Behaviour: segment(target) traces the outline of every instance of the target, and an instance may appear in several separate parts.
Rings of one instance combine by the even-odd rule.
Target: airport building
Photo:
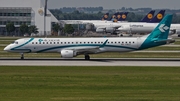
[[[6,24],[10,22],[14,23],[16,29],[14,33],[15,35],[19,35],[20,31],[19,30],[20,25],[22,24],[33,25],[37,26],[39,32],[38,35],[44,35],[44,33],[45,31],[47,35],[50,35],[51,33],[51,27],[53,23],[57,23],[59,22],[52,14],[48,9],[47,11],[47,15],[45,16],[44,8],[45,6],[44,0],[0,0],[0,35],[5,35],[7,34],[6,29]]]

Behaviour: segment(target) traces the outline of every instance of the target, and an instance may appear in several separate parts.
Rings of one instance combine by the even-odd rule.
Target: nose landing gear
[[[24,53],[21,53],[21,60],[24,60]]]

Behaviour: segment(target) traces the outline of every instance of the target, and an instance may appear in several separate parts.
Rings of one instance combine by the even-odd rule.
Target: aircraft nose
[[[10,49],[9,45],[8,47],[7,45],[4,49],[4,51],[9,51]]]

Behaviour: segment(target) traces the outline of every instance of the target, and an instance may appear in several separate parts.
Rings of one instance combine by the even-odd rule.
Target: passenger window
[[[53,43],[56,44],[56,42]]]
[[[31,43],[34,44],[34,42]]]
[[[48,44],[48,43],[49,42],[45,43]]]
[[[45,44],[45,42],[42,43]]]
[[[35,43],[38,44],[38,42]]]
[[[59,42],[56,43],[59,44]]]

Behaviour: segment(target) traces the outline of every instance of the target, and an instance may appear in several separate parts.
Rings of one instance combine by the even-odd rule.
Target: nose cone
[[[4,51],[9,51],[10,49],[9,45],[8,47],[7,45],[4,49]]]

